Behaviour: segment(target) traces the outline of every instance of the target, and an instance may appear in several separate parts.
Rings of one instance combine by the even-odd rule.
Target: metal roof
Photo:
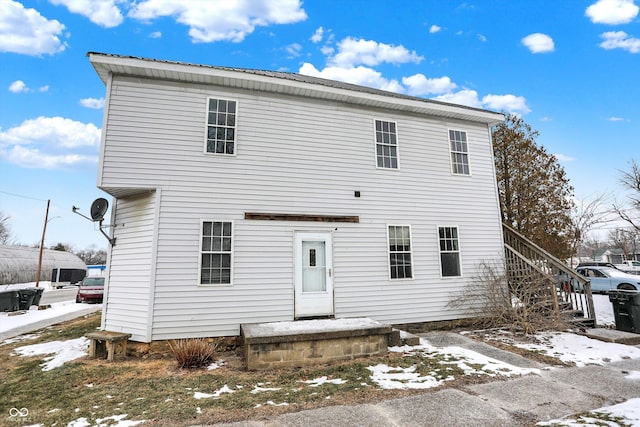
[[[93,52],[88,52],[87,56],[102,81],[106,84],[110,74],[134,76],[153,79],[170,80],[253,90],[330,100],[377,108],[383,108],[447,118],[473,121],[493,125],[503,121],[503,115],[492,111],[395,93],[347,83],[288,72],[272,71],[206,65]]]

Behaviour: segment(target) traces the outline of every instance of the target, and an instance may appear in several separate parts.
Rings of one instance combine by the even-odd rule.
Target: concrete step
[[[412,346],[416,346],[420,344],[420,337],[402,330],[399,330],[394,328],[391,336],[389,342],[389,346],[405,346],[403,345]]]

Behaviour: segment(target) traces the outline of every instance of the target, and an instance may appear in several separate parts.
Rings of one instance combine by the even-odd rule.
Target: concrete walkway
[[[530,375],[483,384],[470,385],[455,389],[445,389],[414,396],[375,403],[350,406],[335,406],[281,415],[267,421],[248,421],[217,426],[328,426],[377,426],[381,427],[416,426],[510,426],[531,426],[540,421],[546,421],[596,409],[640,397],[640,381],[627,378],[631,371],[640,371],[640,359],[631,359],[602,366],[594,365],[578,368],[563,368],[543,369],[539,375]],[[539,363],[453,333],[445,332],[432,332],[420,335],[436,346],[461,346],[517,366],[543,368]]]
[[[4,325],[0,325],[0,341],[40,329],[66,321],[97,312],[102,309],[102,304],[91,305],[85,304],[77,304],[71,312],[66,307],[58,308],[56,307],[44,310],[40,312],[30,310],[21,314],[14,314],[17,316],[25,316],[35,319],[5,330]],[[46,311],[51,311],[51,313],[46,313]]]

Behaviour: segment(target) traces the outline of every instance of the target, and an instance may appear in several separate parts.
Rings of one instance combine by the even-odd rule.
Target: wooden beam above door
[[[261,213],[245,212],[244,217],[247,220],[258,220],[281,221],[295,221],[318,222],[331,222],[354,223],[359,223],[359,216],[324,215],[294,214],[270,213]]]

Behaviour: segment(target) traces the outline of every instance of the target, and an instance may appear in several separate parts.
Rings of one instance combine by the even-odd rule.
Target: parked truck
[[[640,261],[631,260],[627,260],[619,264],[615,264],[615,267],[625,272],[632,274],[636,274],[640,275]]]

